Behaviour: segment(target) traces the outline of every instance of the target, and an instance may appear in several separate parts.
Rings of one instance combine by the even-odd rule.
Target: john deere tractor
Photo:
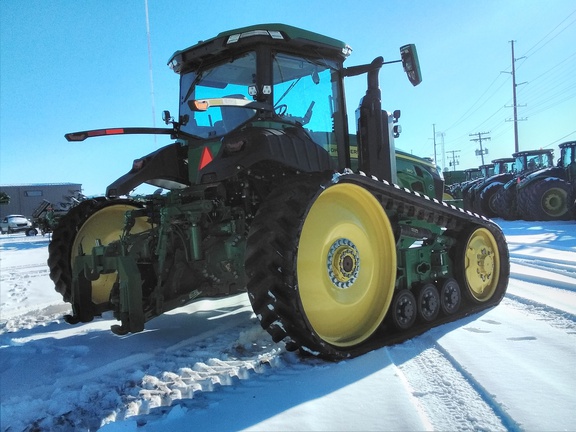
[[[146,321],[193,300],[247,292],[256,316],[275,341],[285,341],[286,347],[333,360],[355,356],[384,345],[400,342],[433,327],[497,305],[504,295],[509,277],[509,255],[503,234],[495,223],[441,202],[443,183],[435,166],[420,158],[394,150],[400,113],[382,110],[378,74],[384,64],[401,62],[413,86],[422,81],[415,46],[400,47],[400,59],[388,62],[377,56],[370,64],[343,67],[351,49],[339,40],[282,24],[264,24],[228,31],[173,54],[168,64],[180,77],[179,112],[175,119],[166,111],[163,116],[168,128],[111,128],[66,134],[69,141],[81,141],[89,137],[147,133],[171,135],[172,143],[134,161],[129,172],[111,184],[103,197],[85,200],[70,210],[55,228],[49,250],[49,271],[58,291],[72,304],[73,314],[66,317],[69,323],[87,322],[109,310],[120,322],[111,329],[118,334],[143,331]],[[366,75],[367,89],[355,114],[357,133],[349,133],[344,90],[348,77]],[[139,199],[129,194],[143,182],[158,187],[159,192]]]
[[[487,173],[486,177],[478,179],[468,190],[468,201],[464,201],[465,207],[463,207],[488,217],[493,217],[497,215],[493,209],[493,200],[497,193],[503,186],[507,182],[514,176],[515,158],[500,158],[492,161],[493,171]]]
[[[529,175],[542,169],[553,168],[554,164],[554,157],[553,150],[549,149],[541,149],[537,150],[522,151],[511,154],[515,160],[514,169],[514,173],[496,192],[491,198],[490,207],[494,214],[491,216],[497,216],[510,221],[523,218],[519,211],[518,199],[521,181]]]
[[[576,140],[560,144],[560,157],[556,166],[544,168],[533,172],[521,179],[517,186],[517,204],[520,217],[526,220],[563,220],[575,218],[576,180]]]

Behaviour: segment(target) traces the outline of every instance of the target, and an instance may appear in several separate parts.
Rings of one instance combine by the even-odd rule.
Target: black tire
[[[518,195],[518,208],[521,217],[526,220],[536,221],[567,220],[571,218],[574,210],[573,205],[573,199],[571,187],[566,181],[558,178],[547,178],[533,183],[521,189]]]
[[[479,201],[480,213],[487,217],[492,218],[497,216],[495,208],[494,202],[496,195],[502,188],[504,184],[501,182],[493,182],[487,186],[480,192],[479,197]]]
[[[514,220],[518,219],[517,205],[516,192],[516,184],[512,184],[509,188],[506,189],[503,187],[497,192],[495,196],[492,200],[494,210],[497,215],[502,218],[508,220]]]
[[[466,187],[462,189],[462,196],[463,208],[466,210],[473,211],[472,206],[472,204],[470,194],[470,187]]]
[[[247,278],[247,288],[253,309],[263,327],[276,342],[284,340],[288,350],[298,349],[327,359],[336,360],[353,356],[364,348],[382,323],[390,305],[394,290],[396,267],[395,242],[392,229],[381,205],[367,190],[356,185],[341,183],[323,188],[323,177],[302,175],[281,185],[265,199],[252,222],[247,240],[245,267]],[[376,222],[373,226],[362,225],[371,235],[347,232],[348,215],[358,216],[359,223]],[[373,256],[388,256],[390,265],[373,265]],[[376,218],[365,218],[365,214],[378,214]],[[367,283],[367,275],[372,282]]]
[[[38,231],[34,228],[30,228],[26,230],[26,236],[36,236],[38,233]]]

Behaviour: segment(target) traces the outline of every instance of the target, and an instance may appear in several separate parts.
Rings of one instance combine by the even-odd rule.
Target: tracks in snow
[[[415,405],[430,425],[430,429],[439,430],[453,430],[455,425],[463,425],[457,430],[523,430],[526,426],[517,422],[511,412],[506,394],[493,394],[493,387],[486,387],[484,375],[490,375],[490,366],[481,359],[484,350],[494,346],[480,347],[474,343],[454,351],[454,340],[442,339],[444,332],[433,330],[423,335],[399,345],[385,348],[398,373],[415,399]],[[538,324],[540,334],[545,334],[554,330],[545,330],[549,326],[565,334],[567,338],[574,338],[576,334],[576,316],[541,303],[513,295],[508,295],[492,313],[502,316],[507,316],[513,311],[527,316],[527,320]],[[517,355],[519,360],[526,352],[512,349],[511,343],[536,341],[539,337],[532,335],[521,336],[507,335],[505,327],[498,338],[489,337],[499,350],[491,353],[494,357],[501,357],[505,361]],[[491,333],[490,327],[507,323],[481,316],[469,317],[471,323],[453,331],[466,330],[479,335]],[[462,356],[462,350],[466,351],[466,356]]]

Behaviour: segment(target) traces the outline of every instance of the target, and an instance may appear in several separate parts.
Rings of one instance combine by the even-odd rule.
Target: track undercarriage
[[[288,349],[299,349],[331,360],[356,356],[380,346],[401,342],[440,324],[450,322],[498,304],[504,294],[509,274],[508,252],[502,232],[495,223],[413,192],[361,174],[348,173],[332,175],[294,175],[276,185],[266,199],[238,200],[221,186],[204,187],[191,194],[173,192],[167,197],[154,197],[143,200],[92,200],[68,214],[54,234],[50,249],[50,273],[63,297],[73,304],[74,314],[68,317],[69,322],[89,321],[109,309],[122,324],[111,329],[118,334],[142,331],[147,320],[195,299],[230,295],[247,290],[256,316],[275,341],[285,340]],[[250,194],[246,186],[242,193]]]

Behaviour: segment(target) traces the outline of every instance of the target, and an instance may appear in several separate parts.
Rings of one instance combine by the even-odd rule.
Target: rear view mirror
[[[409,44],[401,47],[400,50],[403,67],[407,75],[409,80],[414,87],[421,83],[422,79],[418,57],[416,48],[414,44]]]

